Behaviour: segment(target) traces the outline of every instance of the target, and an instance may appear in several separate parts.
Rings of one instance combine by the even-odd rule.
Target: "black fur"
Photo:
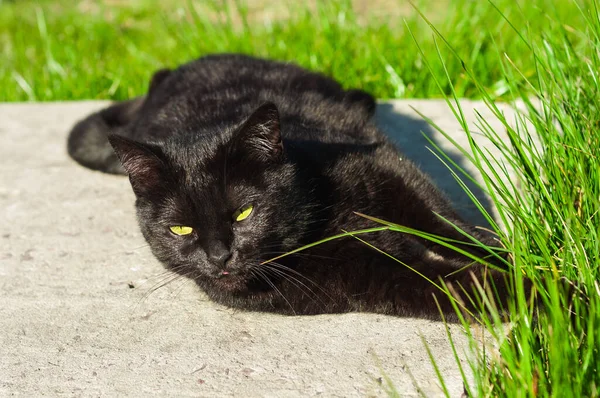
[[[356,311],[368,311],[408,316],[439,317],[433,293],[447,315],[454,313],[447,298],[424,277],[352,237],[338,239],[264,265],[260,263],[309,243],[340,233],[377,226],[356,212],[464,242],[469,240],[434,213],[442,216],[478,239],[492,245],[494,241],[460,219],[448,202],[424,174],[404,158],[371,121],[375,106],[374,98],[360,90],[347,91],[330,78],[291,65],[239,55],[210,55],[171,71],[162,69],[153,77],[147,97],[119,103],[88,117],[73,128],[67,146],[72,157],[87,167],[111,173],[127,173],[137,198],[136,205],[140,227],[154,254],[170,270],[194,279],[213,301],[237,308],[293,314],[311,314]],[[473,273],[483,284],[484,274],[494,281],[501,297],[507,293],[503,275],[442,246],[398,232],[386,231],[361,235],[361,239],[408,265],[431,280],[448,282],[471,289]],[[235,222],[232,214],[248,203],[255,207],[247,220]],[[193,234],[176,237],[168,228],[174,225],[193,226]],[[485,256],[464,244],[461,248]]]

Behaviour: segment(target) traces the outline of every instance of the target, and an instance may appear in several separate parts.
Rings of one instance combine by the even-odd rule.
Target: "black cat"
[[[502,301],[507,293],[504,275],[443,246],[402,232],[382,231],[359,236],[367,244],[352,237],[341,238],[270,262],[263,262],[312,242],[341,233],[380,225],[356,213],[360,213],[458,241],[461,249],[484,258],[489,252],[472,248],[471,241],[436,213],[482,242],[493,246],[493,240],[459,218],[446,199],[414,164],[404,158],[372,122],[376,101],[360,89],[347,91],[331,78],[288,64],[237,55],[211,55],[171,70],[161,70],[153,76],[147,96],[116,104],[84,119],[73,128],[68,139],[68,153],[82,165],[105,172],[128,174],[137,199],[136,204],[139,225],[155,256],[171,271],[193,279],[215,302],[242,309],[297,314],[367,311],[407,316],[440,317],[434,294],[446,316],[454,313],[448,298],[429,280],[451,282],[457,291],[473,289],[473,276],[482,284],[492,281]]]

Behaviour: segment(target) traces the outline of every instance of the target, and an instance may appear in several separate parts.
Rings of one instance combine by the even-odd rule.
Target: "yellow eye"
[[[244,220],[245,219],[251,214],[253,210],[253,206],[251,205],[246,205],[237,210],[234,214],[234,217],[235,221],[239,222]]]
[[[191,234],[193,232],[193,228],[186,226],[171,226],[170,229],[173,233],[180,236],[187,235]]]

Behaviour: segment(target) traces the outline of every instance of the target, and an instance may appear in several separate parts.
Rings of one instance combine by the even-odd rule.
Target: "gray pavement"
[[[75,121],[108,103],[88,102],[0,105],[0,396],[109,396],[296,397],[303,396],[350,397],[386,396],[386,374],[402,396],[437,396],[442,393],[422,341],[430,346],[453,398],[462,395],[462,381],[443,326],[440,322],[365,314],[354,314],[295,317],[233,311],[208,301],[191,282],[179,279],[164,285],[172,279],[152,256],[139,231],[134,217],[133,196],[126,178],[98,173],[79,166],[69,159],[65,150],[66,134]],[[460,165],[467,166],[460,154],[411,110],[411,104],[440,125],[462,145],[466,145],[464,134],[443,101],[406,100],[380,103],[377,117],[382,127],[402,146],[406,155],[420,164],[449,195],[464,216],[482,224],[481,217],[450,175],[449,171],[427,149],[421,130],[447,150]],[[464,366],[468,343],[459,325],[450,326]],[[474,106],[497,125],[481,103],[464,102],[472,121]],[[490,206],[483,193],[474,190],[483,203]]]

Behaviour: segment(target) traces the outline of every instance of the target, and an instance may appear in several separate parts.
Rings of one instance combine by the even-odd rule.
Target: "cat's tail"
[[[145,97],[140,97],[130,100],[116,103],[108,107],[90,115],[76,124],[71,131],[68,138],[67,149],[70,156],[77,162],[86,167],[108,173],[115,174],[126,174],[119,160],[108,141],[107,135],[120,132],[137,117],[137,113],[144,103]]]

